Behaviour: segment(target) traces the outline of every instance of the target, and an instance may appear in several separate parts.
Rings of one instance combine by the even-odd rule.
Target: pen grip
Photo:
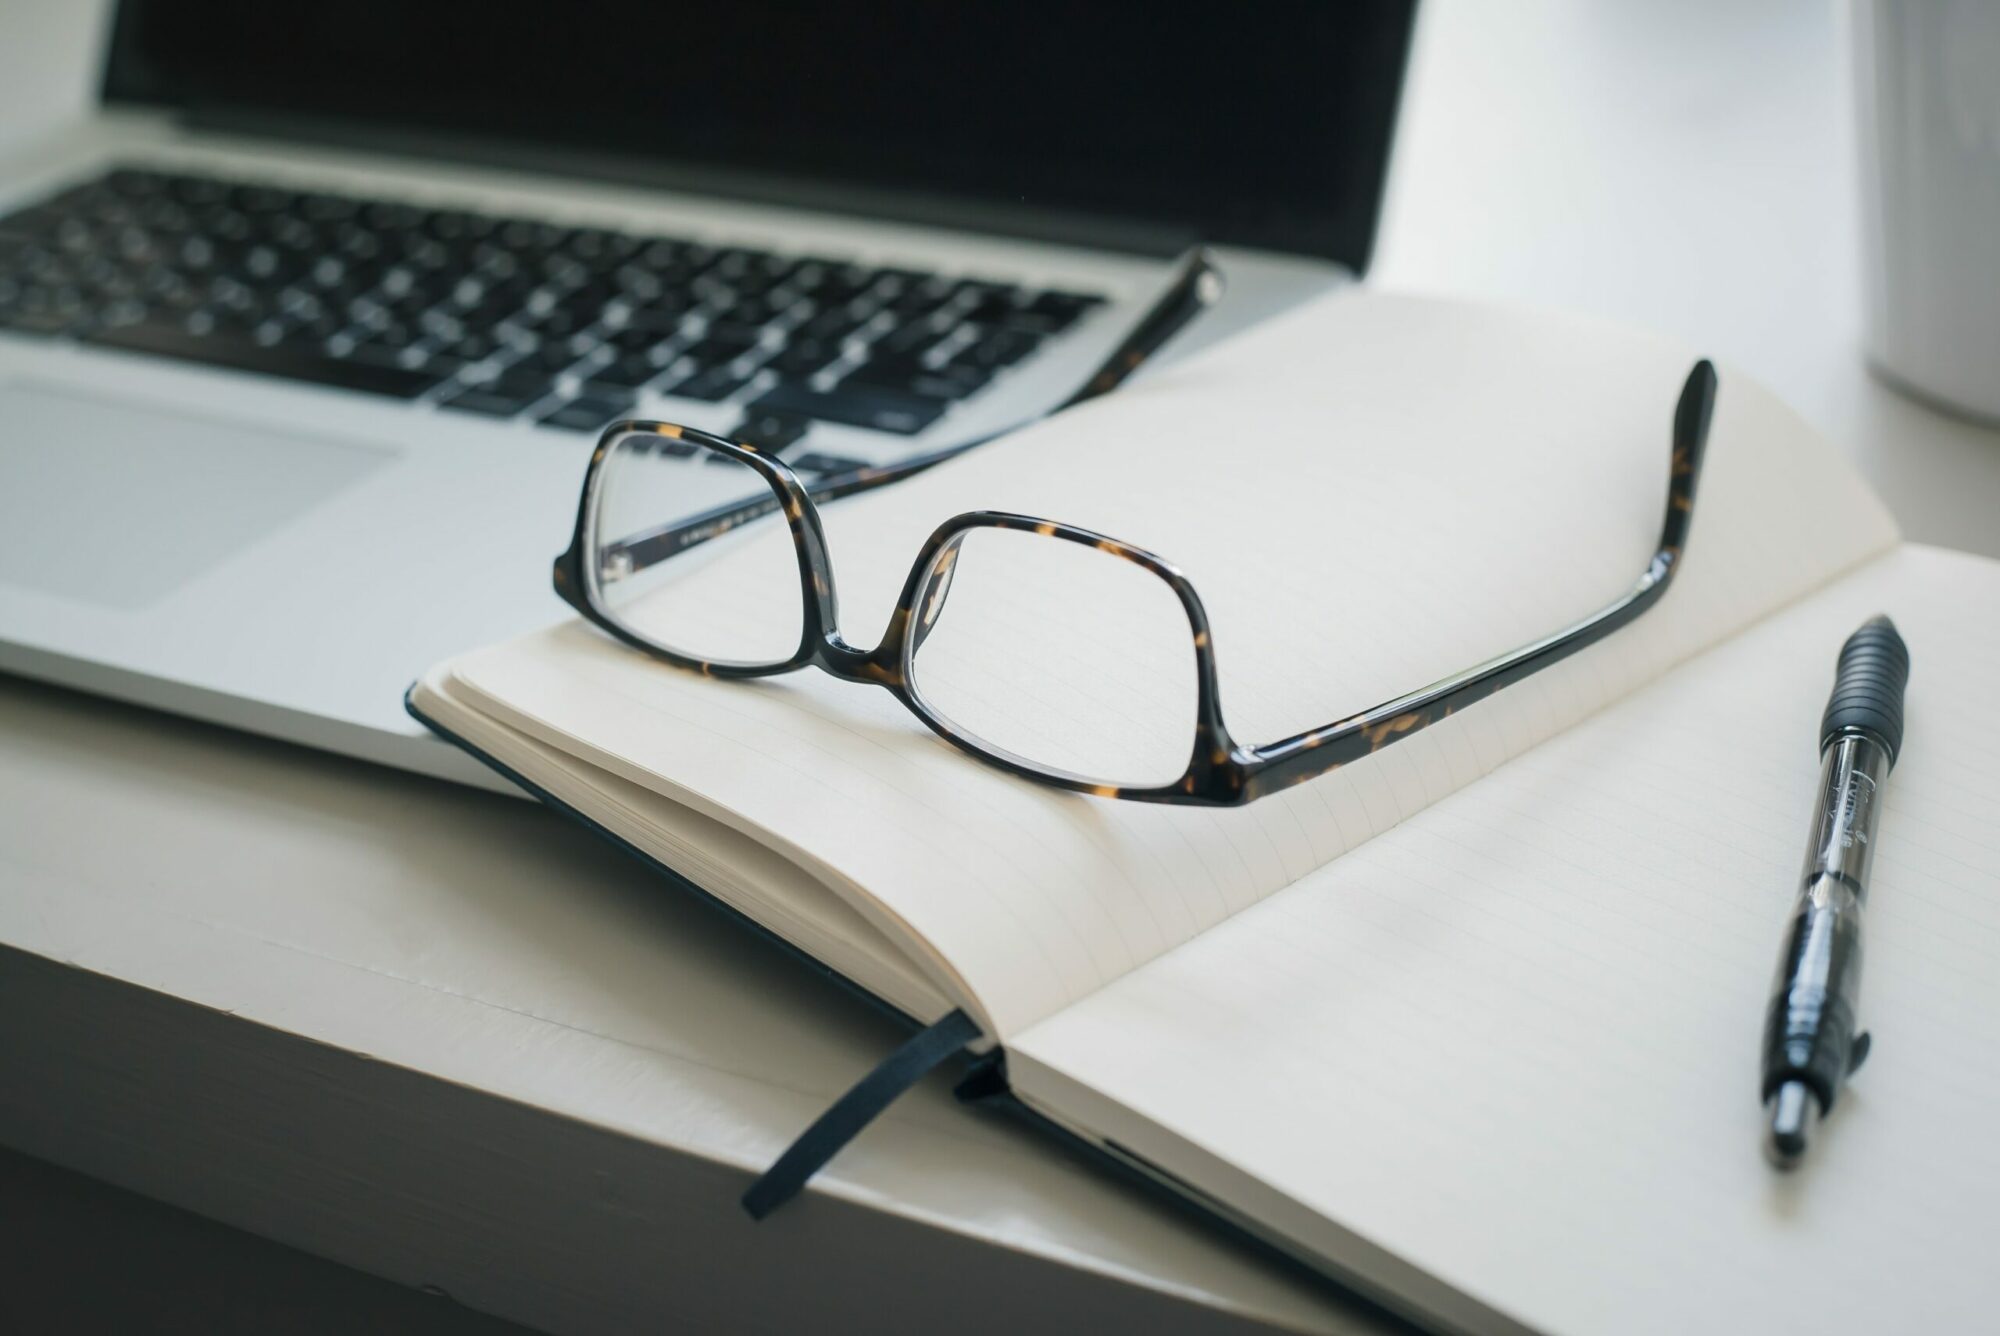
[[[1831,1109],[1866,1040],[1856,1033],[1855,1004],[1858,997],[1861,962],[1858,900],[1829,884],[1832,895],[1805,895],[1797,905],[1779,963],[1776,987],[1767,1011],[1764,1035],[1762,1100],[1768,1101],[1779,1086],[1788,1081],[1802,1081],[1817,1095],[1822,1113]]]
[[[1834,686],[1823,715],[1820,747],[1822,751],[1841,733],[1859,730],[1876,736],[1887,749],[1892,764],[1900,749],[1903,730],[1903,702],[1910,664],[1908,650],[1889,617],[1880,614],[1855,631],[1841,648]]]

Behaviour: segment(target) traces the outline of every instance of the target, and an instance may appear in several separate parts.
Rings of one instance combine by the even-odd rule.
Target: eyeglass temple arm
[[[1205,249],[1197,247],[1180,257],[1174,275],[1157,300],[1078,389],[1047,412],[1004,428],[887,466],[864,468],[827,476],[805,486],[807,497],[820,504],[908,478],[1026,425],[1115,390],[1175,334],[1220,297],[1222,277]],[[639,533],[619,542],[604,545],[602,551],[629,559],[631,571],[644,569],[695,547],[735,527],[776,512],[780,506],[775,494],[720,506],[673,525]]]
[[[1704,359],[1691,370],[1680,395],[1674,418],[1668,500],[1657,550],[1631,590],[1593,615],[1502,656],[1346,719],[1250,751],[1246,762],[1244,801],[1300,783],[1378,751],[1587,647],[1637,618],[1662,597],[1680,563],[1685,547],[1718,381],[1712,365]]]

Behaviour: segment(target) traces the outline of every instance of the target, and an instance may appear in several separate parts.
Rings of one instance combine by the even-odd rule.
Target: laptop
[[[0,669],[464,782],[492,781],[403,715],[401,692],[422,666],[560,618],[548,561],[565,543],[585,462],[601,425],[631,415],[672,420],[775,449],[807,478],[890,464],[1036,416],[1067,396],[1146,311],[1191,243],[1210,248],[1228,291],[1174,346],[1214,341],[1361,273],[1370,254],[1411,28],[1412,3],[1253,2],[1189,25],[1147,3],[803,6],[723,0],[518,7],[460,0],[123,1],[107,20],[100,103],[89,118],[0,159]]]

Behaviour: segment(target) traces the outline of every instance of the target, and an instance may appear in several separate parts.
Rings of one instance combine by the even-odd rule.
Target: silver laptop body
[[[716,49],[667,62],[632,62],[550,76],[547,92],[513,75],[508,114],[566,110],[560,132],[481,133],[475,71],[444,109],[422,106],[427,80],[385,120],[380,89],[452,15],[490,24],[485,6],[433,4],[437,25],[385,4],[263,6],[307,31],[242,32],[217,51],[197,2],[125,0],[106,36],[106,96],[94,115],[0,160],[0,669],[458,781],[493,781],[402,713],[401,692],[430,663],[562,618],[547,572],[566,539],[595,425],[616,416],[660,417],[727,434],[769,432],[800,469],[889,462],[1034,416],[1068,393],[1156,296],[1185,243],[1210,243],[1228,293],[1172,351],[1209,343],[1346,279],[1366,263],[1409,30],[1407,5],[1327,19],[1316,5],[1246,6],[1293,39],[1245,38],[1246,53],[1325,47],[1297,67],[1372,85],[1333,97],[1325,143],[1298,142],[1299,96],[1226,119],[1229,133],[1282,135],[1298,173],[1334,177],[1344,224],[1275,196],[1256,213],[1185,202],[1242,182],[1191,179],[1098,197],[1051,168],[1046,210],[962,189],[990,147],[998,179],[1025,182],[1021,144],[1005,142],[975,96],[919,99],[936,80],[913,79],[910,136],[877,172],[852,140],[870,124],[839,122],[840,90],[802,91],[782,110],[838,167],[784,172],[769,123],[738,132],[723,106],[692,143],[633,144],[608,127],[648,121],[615,98],[593,110],[591,80],[728,78],[731,27],[756,17],[732,6],[623,6],[635,35],[676,15]],[[952,32],[891,6],[854,32],[832,10],[774,44],[783,69],[818,51],[844,61],[971,60],[954,81],[1010,97],[1053,97],[1089,135],[1094,93],[1084,73],[1125,58],[1112,35],[1051,63],[1073,86],[1041,93],[1005,58],[1012,33]],[[313,27],[385,56],[373,82],[314,81]],[[475,47],[496,68],[568,59],[563,42],[500,31]],[[296,93],[250,70],[281,57],[306,72]],[[957,146],[935,181],[921,179],[921,141]],[[1171,135],[1136,158],[1157,177],[1177,160]],[[1203,97],[1167,59],[1160,96]],[[755,172],[713,146],[741,140]]]

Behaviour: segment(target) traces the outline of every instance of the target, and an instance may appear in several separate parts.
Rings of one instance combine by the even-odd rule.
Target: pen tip
[[[1770,1119],[1765,1145],[1766,1158],[1778,1169],[1789,1169],[1795,1166],[1803,1155],[1820,1116],[1819,1101],[1808,1086],[1798,1081],[1788,1081],[1779,1087],[1767,1103]]]

